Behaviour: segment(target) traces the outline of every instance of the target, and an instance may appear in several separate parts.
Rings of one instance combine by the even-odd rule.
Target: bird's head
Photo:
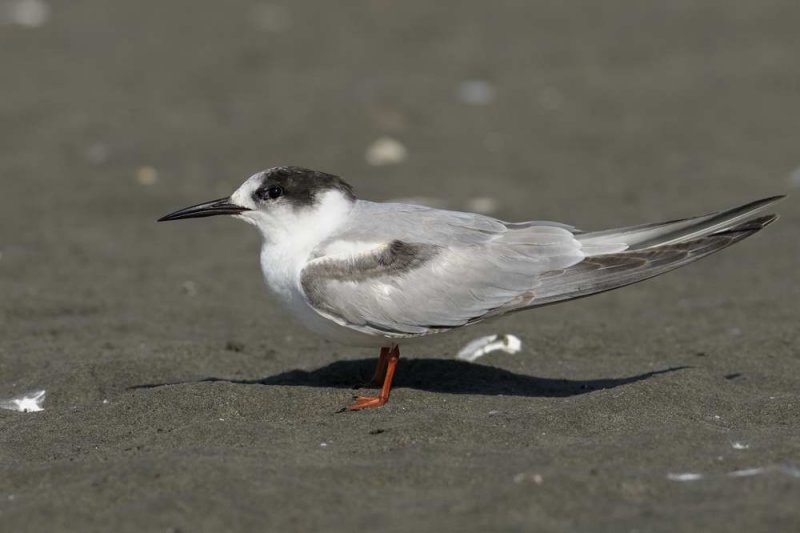
[[[297,231],[323,229],[317,227],[331,223],[350,210],[355,200],[351,186],[336,176],[317,171],[291,166],[281,166],[259,172],[248,178],[231,196],[199,204],[176,211],[160,218],[158,222],[221,215],[230,215],[257,226],[267,241],[282,235],[297,235]]]

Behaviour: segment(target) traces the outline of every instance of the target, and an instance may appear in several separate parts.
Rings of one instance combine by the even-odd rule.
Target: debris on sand
[[[731,477],[749,477],[761,474],[767,471],[766,469],[761,467],[752,468],[742,469],[730,472],[727,474]]]
[[[520,351],[522,344],[520,339],[514,335],[508,334],[503,335],[490,335],[476,339],[470,342],[459,351],[456,357],[458,359],[470,362],[474,361],[487,354],[496,351],[503,351],[510,354],[514,354]]]
[[[368,148],[365,154],[365,158],[368,164],[375,166],[384,166],[403,162],[407,157],[408,152],[405,146],[395,139],[388,137],[381,137],[374,141]]]
[[[703,475],[699,473],[685,472],[687,473],[667,473],[667,479],[674,481],[684,482],[695,481],[702,479]]]
[[[467,210],[473,212],[481,214],[488,215],[495,213],[499,209],[499,204],[496,199],[489,197],[477,197],[469,200],[467,204]]]
[[[516,474],[513,478],[513,482],[516,484],[528,483],[532,483],[536,485],[543,485],[544,479],[542,475],[537,473],[532,474],[523,472],[523,473]]]
[[[46,390],[38,390],[5,400],[0,400],[0,408],[20,412],[37,412],[45,410],[42,406],[46,396]]]
[[[797,466],[785,464],[779,465],[770,465],[762,467],[756,467],[740,469],[728,472],[725,476],[731,478],[744,478],[774,473],[781,474],[796,478],[800,478],[800,470]],[[666,477],[670,480],[684,482],[691,481],[695,481],[706,478],[720,477],[721,474],[707,476],[701,473],[694,473],[688,472],[686,473],[668,473]]]
[[[29,28],[37,28],[43,26],[47,21],[50,14],[50,6],[43,0],[15,0],[0,6],[0,25],[5,24],[16,25]]]
[[[800,188],[800,166],[790,173],[789,180],[789,185],[793,188],[797,189]]]
[[[151,186],[155,184],[158,180],[158,174],[157,170],[153,167],[149,166],[143,166],[138,168],[136,174],[136,180],[140,185],[145,186]]]
[[[729,477],[750,477],[775,472],[796,478],[800,478],[800,468],[793,465],[771,465],[764,467],[758,467],[742,469],[727,473]]]

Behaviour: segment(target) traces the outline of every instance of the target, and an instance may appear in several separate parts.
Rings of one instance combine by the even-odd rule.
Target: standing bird
[[[486,216],[397,203],[378,203],[357,199],[350,185],[335,175],[286,165],[253,174],[230,197],[191,206],[160,218],[164,221],[228,214],[256,226],[263,238],[260,260],[266,284],[285,307],[308,328],[326,338],[345,344],[381,348],[373,383],[382,389],[377,397],[358,397],[348,411],[381,406],[388,401],[399,352],[399,341],[447,331],[517,311],[596,294],[651,278],[716,252],[755,233],[777,219],[777,215],[753,216],[757,212],[781,199],[780,195],[721,212],[688,219],[594,232],[583,232],[564,224],[544,221],[509,223]]]

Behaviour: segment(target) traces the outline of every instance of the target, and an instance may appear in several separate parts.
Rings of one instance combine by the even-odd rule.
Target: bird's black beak
[[[182,209],[169,214],[159,219],[158,222],[176,220],[181,219],[206,217],[220,215],[233,215],[240,214],[251,209],[232,203],[229,197],[203,203]]]

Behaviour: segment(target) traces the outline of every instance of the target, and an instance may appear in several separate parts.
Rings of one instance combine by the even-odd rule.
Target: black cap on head
[[[300,207],[312,205],[316,197],[321,193],[332,190],[340,191],[346,198],[355,199],[352,187],[337,176],[318,171],[292,166],[282,166],[268,169],[262,173],[262,183],[253,193],[253,199],[257,202],[269,201],[282,197],[293,205]]]

